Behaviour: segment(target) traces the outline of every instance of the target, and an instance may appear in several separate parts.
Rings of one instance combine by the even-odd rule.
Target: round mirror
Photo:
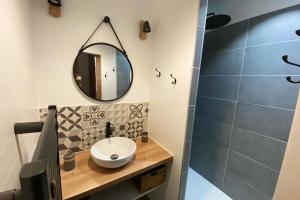
[[[83,48],[83,50],[79,52],[74,62],[73,69],[73,73],[75,81],[82,92],[91,98],[101,101],[110,101],[115,100],[123,96],[127,93],[131,86],[133,77],[133,73],[131,64],[128,58],[122,50],[110,44],[106,43],[94,43]]]

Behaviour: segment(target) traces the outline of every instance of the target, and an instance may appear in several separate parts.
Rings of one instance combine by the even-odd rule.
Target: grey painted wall
[[[287,54],[293,62],[300,63],[300,37],[295,34],[295,30],[300,29],[300,5],[237,23],[205,34],[204,51],[200,73],[199,84],[195,80],[193,88],[199,88],[196,103],[196,109],[191,114],[195,114],[193,131],[190,166],[199,173],[235,200],[271,200],[273,196],[285,151],[293,118],[298,93],[299,85],[288,83],[284,77],[292,75],[295,80],[300,80],[300,69],[282,62],[282,55]],[[195,67],[193,76],[197,77],[199,69]],[[194,61],[199,64],[198,58]],[[192,96],[196,97],[196,91]]]

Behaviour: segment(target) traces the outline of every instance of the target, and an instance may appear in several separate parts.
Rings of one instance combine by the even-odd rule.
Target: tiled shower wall
[[[284,63],[281,56],[288,55],[291,62],[300,63],[300,37],[295,34],[295,30],[300,29],[300,5],[290,8],[261,16],[216,30],[205,34],[204,50],[200,75],[194,123],[190,166],[199,173],[235,200],[271,200],[275,189],[286,147],[292,122],[299,89],[299,85],[287,82],[285,77],[290,75],[296,80],[300,80],[300,68]]]
[[[129,104],[125,103],[121,104],[102,104],[82,106],[73,106],[59,107],[57,108],[58,114],[57,118],[59,127],[58,130],[58,138],[60,155],[64,155],[67,149],[71,149],[73,152],[77,152],[90,149],[93,144],[104,138],[106,123],[110,121],[113,125],[113,132],[114,136],[128,137],[133,139],[141,135],[142,132],[148,130],[148,123],[149,103],[142,102],[144,103],[135,103]],[[43,121],[47,117],[47,108],[42,108],[39,110],[40,118]]]
[[[124,56],[123,54],[118,51],[117,52],[116,60],[117,72],[117,97],[123,96],[126,92],[127,91],[131,81],[130,82],[131,78],[130,75],[131,71],[130,71],[131,69],[129,64],[127,60]]]

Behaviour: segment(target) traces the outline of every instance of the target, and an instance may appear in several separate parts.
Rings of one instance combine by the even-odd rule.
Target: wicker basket
[[[161,166],[149,171],[144,173],[136,177],[135,180],[137,186],[140,193],[144,193],[148,191],[165,183],[166,177],[166,166]]]

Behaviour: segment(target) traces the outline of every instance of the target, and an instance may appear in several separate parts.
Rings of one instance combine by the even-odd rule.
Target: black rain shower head
[[[226,25],[231,21],[231,17],[229,15],[221,14],[217,15],[214,13],[211,13],[207,14],[206,24],[206,28],[207,30],[216,29],[222,27]]]

